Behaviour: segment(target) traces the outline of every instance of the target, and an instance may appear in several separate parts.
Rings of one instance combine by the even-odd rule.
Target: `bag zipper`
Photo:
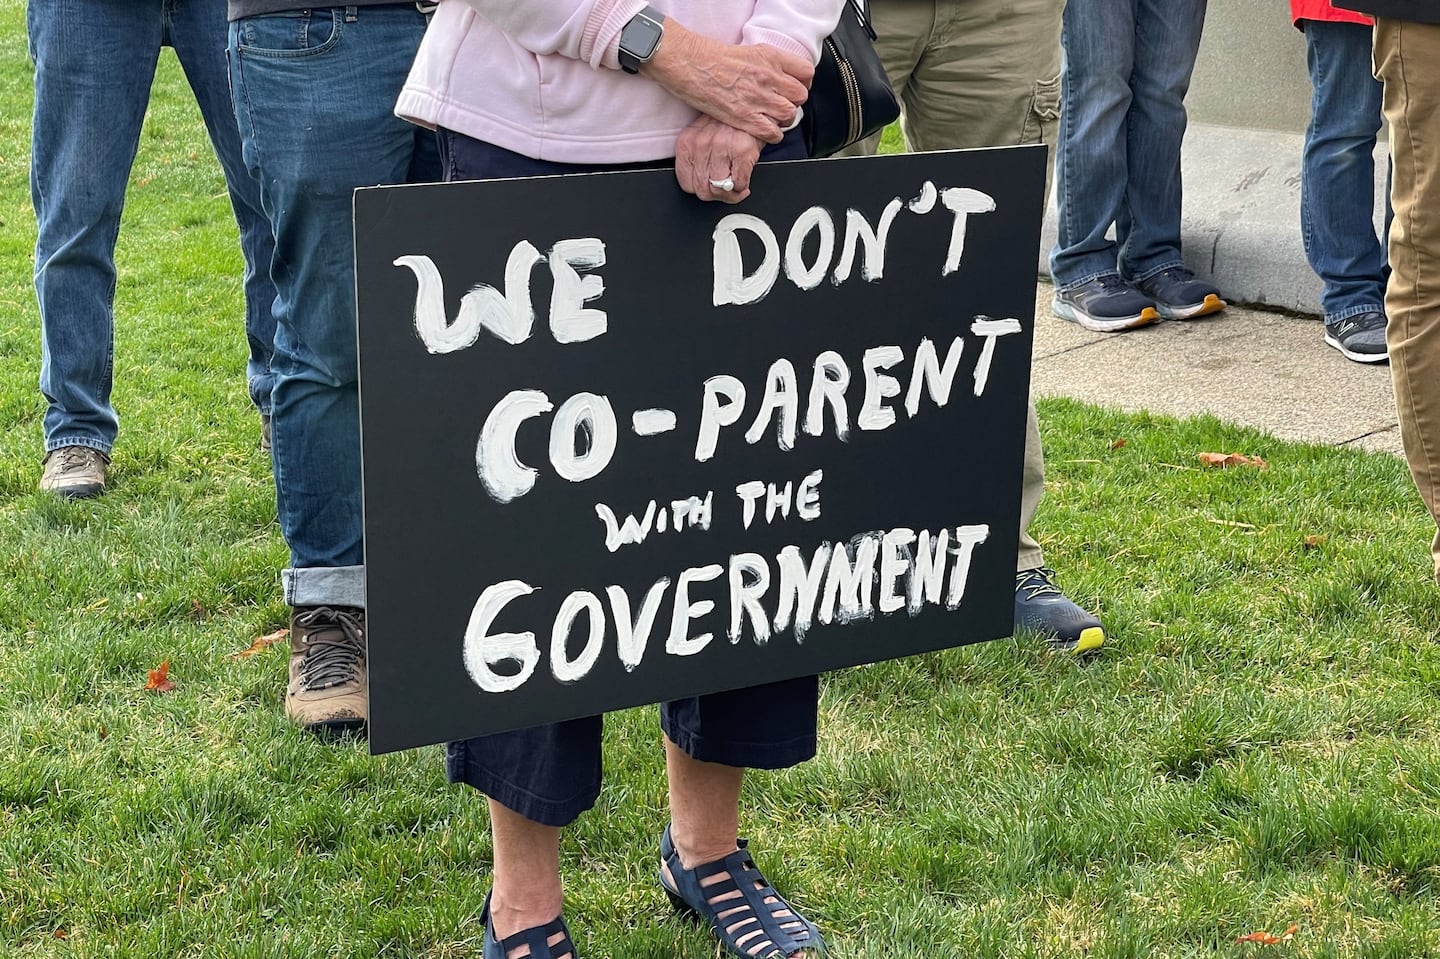
[[[828,36],[824,41],[835,58],[846,100],[848,121],[848,133],[846,145],[856,142],[860,137],[862,130],[862,106],[858,79],[853,67],[848,60],[841,56],[836,46]]]

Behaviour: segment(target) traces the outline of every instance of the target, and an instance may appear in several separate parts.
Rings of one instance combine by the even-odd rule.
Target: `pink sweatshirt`
[[[623,163],[673,157],[677,136],[698,114],[651,80],[619,70],[618,41],[622,27],[647,4],[640,0],[441,0],[396,107],[397,115],[425,126],[441,126],[536,159],[575,163]],[[765,44],[818,61],[819,46],[836,25],[844,0],[650,0],[652,5],[696,33],[728,43]]]

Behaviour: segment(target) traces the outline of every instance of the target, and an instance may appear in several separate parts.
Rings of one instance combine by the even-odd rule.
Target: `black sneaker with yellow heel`
[[[1055,573],[1046,566],[1017,572],[1016,582],[1014,627],[1017,634],[1028,632],[1042,635],[1053,649],[1083,653],[1100,648],[1105,643],[1105,631],[1101,621],[1066,597],[1054,581]]]

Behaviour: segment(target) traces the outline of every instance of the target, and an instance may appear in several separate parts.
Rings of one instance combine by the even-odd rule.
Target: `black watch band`
[[[621,32],[618,55],[621,68],[626,72],[632,74],[638,73],[641,66],[649,62],[657,50],[663,38],[665,15],[652,6],[647,5],[627,23]]]

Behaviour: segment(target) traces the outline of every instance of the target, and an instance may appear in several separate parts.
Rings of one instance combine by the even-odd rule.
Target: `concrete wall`
[[[1201,46],[1187,103],[1192,121],[1251,129],[1303,132],[1308,121],[1310,96],[1303,34],[1291,25],[1287,0],[1210,0]]]

